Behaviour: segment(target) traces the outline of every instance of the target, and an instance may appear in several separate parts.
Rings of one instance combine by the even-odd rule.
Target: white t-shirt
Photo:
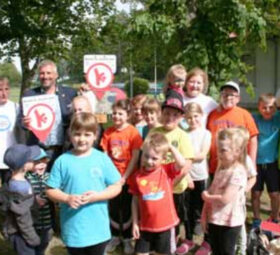
[[[210,112],[217,108],[218,105],[216,101],[211,97],[201,93],[201,94],[196,97],[192,97],[184,96],[183,99],[184,106],[188,103],[194,102],[200,105],[202,109],[204,114],[203,117],[203,123],[204,127],[206,127],[207,121],[208,116]]]
[[[211,142],[211,133],[207,130],[205,128],[202,128],[194,130],[188,132],[189,135],[193,146],[194,154],[195,155],[201,152],[203,148],[204,145],[207,144],[209,145]],[[194,181],[198,181],[205,180],[208,178],[208,163],[206,158],[200,162],[193,163],[190,172],[191,177]]]
[[[16,137],[15,139],[14,129],[16,121],[16,119],[18,111],[18,104],[15,103],[9,100],[8,100],[6,104],[2,105],[0,105],[0,169],[8,169],[8,166],[3,163],[3,160],[4,154],[7,148],[16,143]]]

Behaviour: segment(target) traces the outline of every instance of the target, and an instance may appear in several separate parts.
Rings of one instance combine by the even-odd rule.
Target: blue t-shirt
[[[47,182],[48,187],[59,189],[68,194],[75,194],[80,195],[87,191],[102,191],[108,186],[113,184],[120,180],[120,175],[110,158],[104,153],[93,148],[90,155],[86,156],[76,156],[70,151],[63,154],[56,160],[51,170],[50,176]],[[107,201],[100,201],[82,206],[77,209],[73,209],[64,203],[61,203],[60,208],[60,218],[62,234],[62,239],[67,247],[85,247],[97,244],[105,241],[111,239]]]
[[[9,191],[19,193],[23,195],[28,195],[32,194],[32,188],[30,183],[26,180],[17,180],[11,179],[8,184],[8,187]]]
[[[253,117],[259,130],[258,141],[257,164],[263,164],[272,163],[276,161],[277,161],[278,155],[279,140],[280,118],[280,113],[276,112],[274,116],[269,120],[264,120],[260,113],[254,114],[253,113]]]

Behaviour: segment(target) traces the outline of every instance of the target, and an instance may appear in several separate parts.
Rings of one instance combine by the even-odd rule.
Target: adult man
[[[0,142],[0,174],[2,182],[3,183],[6,181],[9,168],[3,161],[3,157],[6,149],[16,143],[16,139],[14,129],[15,131],[15,126],[18,109],[18,105],[8,99],[9,97],[10,89],[9,80],[4,77],[0,77]]]
[[[28,145],[32,145],[37,144],[46,150],[50,157],[52,161],[61,154],[64,141],[64,137],[65,131],[68,126],[70,118],[71,112],[71,103],[72,99],[76,96],[76,92],[73,88],[56,85],[56,81],[58,77],[57,68],[54,62],[47,60],[41,62],[39,66],[39,77],[41,86],[29,90],[24,93],[23,96],[24,97],[43,95],[55,95],[55,104],[53,107],[55,114],[55,121],[48,136],[44,142],[39,142],[38,138],[31,132],[27,142]],[[30,123],[31,119],[27,116],[23,116],[22,105],[21,107],[20,116],[24,127],[30,130]]]

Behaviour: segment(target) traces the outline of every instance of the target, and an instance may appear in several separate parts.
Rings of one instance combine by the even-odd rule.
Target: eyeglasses
[[[222,95],[222,96],[226,98],[229,97],[239,97],[239,94],[226,93],[224,92],[220,94]]]

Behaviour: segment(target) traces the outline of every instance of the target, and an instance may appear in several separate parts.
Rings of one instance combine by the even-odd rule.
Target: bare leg
[[[278,220],[279,208],[279,192],[273,192],[269,193],[269,194],[271,202],[271,215],[273,220]]]
[[[253,213],[253,217],[257,219],[260,219],[260,199],[262,192],[260,191],[252,191],[251,196],[252,205]]]

